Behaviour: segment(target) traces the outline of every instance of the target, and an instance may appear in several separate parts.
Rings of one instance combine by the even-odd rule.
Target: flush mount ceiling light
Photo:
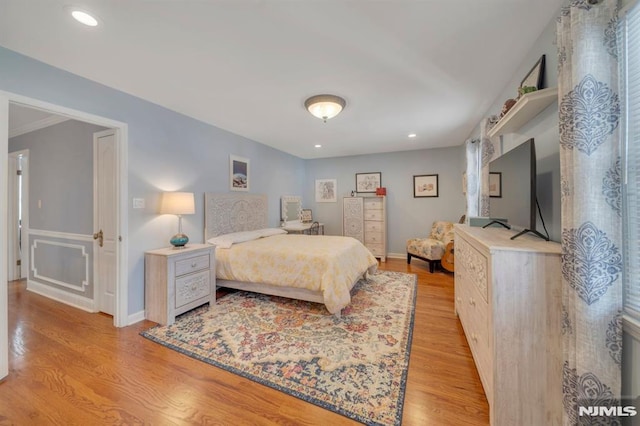
[[[97,18],[87,11],[73,6],[68,6],[70,7],[66,7],[67,10],[75,20],[87,26],[94,27],[98,26],[99,22]]]
[[[313,96],[307,99],[304,104],[307,110],[316,117],[321,119],[325,122],[329,119],[334,117],[339,114],[346,105],[346,101],[341,97],[333,95],[324,94]]]

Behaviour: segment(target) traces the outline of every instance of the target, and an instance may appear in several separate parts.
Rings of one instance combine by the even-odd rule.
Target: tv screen
[[[501,218],[508,220],[508,225],[517,230],[525,229],[535,231],[536,225],[536,157],[534,140],[530,139],[494,160],[490,164],[490,197],[489,202],[491,218]]]

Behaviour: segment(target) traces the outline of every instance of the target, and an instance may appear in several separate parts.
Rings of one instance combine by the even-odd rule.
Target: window
[[[621,83],[624,108],[623,133],[623,186],[624,260],[625,264],[624,273],[625,288],[624,293],[624,303],[626,315],[640,321],[640,72],[640,9],[640,5],[637,3],[624,14],[621,20],[622,62],[622,74]]]

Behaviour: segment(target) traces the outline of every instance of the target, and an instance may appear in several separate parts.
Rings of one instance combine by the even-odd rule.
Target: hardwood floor
[[[9,282],[9,376],[0,383],[0,424],[37,425],[45,424],[84,425],[116,424],[185,425],[189,424],[248,425],[323,425],[356,424],[345,417],[175,352],[139,336],[139,332],[155,324],[145,321],[121,329],[113,328],[111,316],[86,313],[26,291],[24,281]],[[419,279],[412,347],[403,414],[403,425],[485,425],[489,423],[487,402],[460,324],[454,313],[452,275],[443,272],[429,273],[427,263],[416,260],[411,266],[401,259],[388,259],[379,269],[416,273]]]

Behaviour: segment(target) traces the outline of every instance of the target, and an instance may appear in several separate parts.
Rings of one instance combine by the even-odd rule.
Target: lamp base
[[[183,249],[188,242],[189,240],[188,236],[184,234],[180,233],[179,233],[175,235],[170,239],[170,243],[174,246],[175,249]]]

